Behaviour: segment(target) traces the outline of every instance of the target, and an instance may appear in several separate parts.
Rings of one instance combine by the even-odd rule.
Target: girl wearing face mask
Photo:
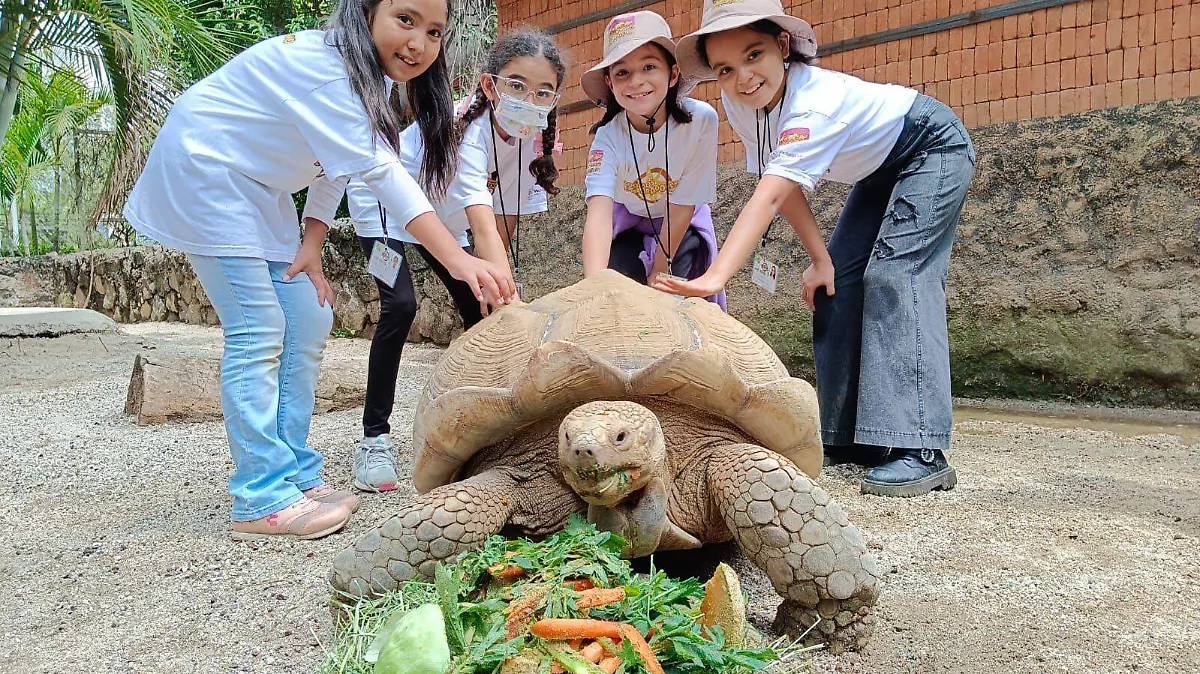
[[[430,146],[445,147],[451,135],[451,97],[441,43],[447,19],[446,0],[341,0],[326,28],[271,38],[253,46],[192,87],[177,100],[157,136],[123,213],[136,230],[186,254],[220,319],[224,333],[221,379],[224,422],[235,467],[228,483],[232,498],[232,537],[239,540],[270,537],[317,538],[342,528],[358,505],[353,492],[332,490],[320,477],[324,457],[307,442],[323,348],[332,323],[332,290],[322,274],[321,250],[329,221],[349,176],[358,176],[383,199],[397,227],[415,236],[482,301],[500,301],[516,292],[507,270],[464,253],[434,213],[425,193],[439,193],[454,173],[455,155],[440,151],[428,155],[421,184],[398,162],[399,122],[387,102],[385,79],[406,82],[415,114],[430,131]],[[302,239],[291,194],[309,186]]]
[[[654,12],[640,11],[614,17],[605,28],[603,60],[583,75],[581,83],[587,97],[606,109],[602,118],[591,130],[595,137],[590,149],[586,171],[587,213],[582,244],[585,277],[608,267],[642,283],[666,273],[692,280],[705,272],[716,257],[717,245],[709,204],[715,199],[718,121],[715,110],[706,103],[683,97],[693,86],[681,78],[675,58],[675,47],[667,21]],[[725,309],[724,290],[718,289],[707,297]]]
[[[664,279],[662,289],[690,295],[706,295],[723,286],[754,252],[776,213],[785,216],[809,252],[813,264],[803,273],[803,294],[813,312],[813,339],[823,438],[831,460],[878,464],[861,481],[864,494],[912,496],[955,486],[956,474],[943,455],[950,442],[952,415],[944,285],[954,233],[974,170],[975,152],[964,126],[947,106],[909,88],[871,83],[812,65],[817,49],[810,24],[784,13],[779,0],[706,1],[700,30],[680,40],[680,62],[685,74],[718,81],[728,119],[746,147],[748,170],[761,176],[755,192],[739,216],[710,272],[688,284]],[[854,185],[826,248],[805,196],[823,178]]]
[[[467,232],[473,237],[473,253],[507,271],[506,250],[511,252],[514,270],[520,267],[519,216],[547,211],[547,195],[559,192],[554,183],[558,173],[553,160],[555,107],[566,68],[556,44],[544,33],[528,30],[501,37],[492,45],[475,95],[458,107],[462,113],[456,121],[458,171],[436,209],[446,229],[463,251],[472,251]],[[367,491],[387,491],[396,488],[397,478],[389,425],[402,350],[419,307],[405,251],[418,253],[446,287],[468,330],[490,309],[476,300],[469,286],[454,278],[420,240],[394,225],[395,219],[368,184],[355,180],[347,188],[348,203],[363,250],[369,257],[376,246],[386,246],[397,253],[398,267],[391,278],[375,278],[380,294],[380,316],[371,345],[363,420],[363,437],[358,446],[354,463],[355,487]],[[415,176],[420,172],[428,146],[422,121],[400,133],[401,161]]]

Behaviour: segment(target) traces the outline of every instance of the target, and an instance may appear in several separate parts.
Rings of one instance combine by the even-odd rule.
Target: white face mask
[[[502,92],[499,94],[500,102],[494,106],[494,114],[497,122],[505,132],[512,136],[523,138],[527,138],[534,135],[538,131],[546,129],[548,125],[548,115],[553,107],[544,107],[519,99],[514,98]]]

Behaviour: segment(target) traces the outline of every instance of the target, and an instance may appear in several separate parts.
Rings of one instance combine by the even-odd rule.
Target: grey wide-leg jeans
[[[826,445],[864,444],[900,448],[947,449],[951,440],[952,412],[945,284],[954,234],[975,168],[976,154],[965,127],[950,108],[935,99],[918,94],[892,152],[877,171],[854,186],[827,245],[835,268],[835,296],[817,293],[813,323],[814,358],[823,437]]]

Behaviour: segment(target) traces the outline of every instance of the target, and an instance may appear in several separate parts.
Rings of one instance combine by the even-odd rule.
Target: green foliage
[[[450,674],[495,674],[509,657],[529,655],[547,667],[552,657],[572,671],[592,671],[590,663],[582,663],[574,652],[565,652],[560,642],[543,641],[527,633],[506,639],[506,606],[531,587],[546,590],[535,611],[535,618],[594,618],[630,623],[643,635],[655,630],[649,642],[664,670],[673,674],[737,674],[757,670],[806,650],[782,641],[760,647],[735,647],[726,643],[719,627],[710,632],[697,623],[704,587],[696,578],[675,579],[653,569],[650,574],[637,574],[619,554],[625,543],[620,537],[601,531],[574,515],[562,531],[540,542],[489,537],[479,549],[461,554],[452,565],[438,565],[434,584],[412,581],[384,597],[352,604],[347,628],[337,634],[337,640],[318,671],[322,674],[367,674],[371,665],[360,656],[368,651],[366,645],[395,612],[411,609],[415,597],[437,602],[445,617],[446,632],[452,655]],[[565,581],[588,577],[598,587],[624,587],[626,600],[588,612],[577,609],[574,602],[580,595]],[[623,662],[619,671],[625,674],[645,674],[640,659],[626,640],[617,651]],[[527,572],[514,585],[497,585],[488,569],[516,565]]]

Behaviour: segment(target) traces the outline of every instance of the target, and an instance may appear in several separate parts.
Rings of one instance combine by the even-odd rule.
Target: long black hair
[[[373,132],[398,153],[401,119],[396,108],[389,102],[390,94],[385,84],[385,73],[379,61],[377,49],[371,34],[371,24],[381,0],[340,0],[327,25],[328,36],[345,61],[352,90],[361,98]],[[422,163],[420,179],[423,187],[432,200],[440,199],[457,170],[458,129],[453,123],[453,99],[444,45],[432,64],[417,77],[405,83],[408,107],[419,126],[425,149]]]
[[[498,75],[501,69],[514,59],[522,57],[543,57],[550,63],[557,76],[556,89],[561,89],[566,71],[565,62],[555,41],[547,33],[534,29],[523,29],[497,39],[490,49],[481,74]],[[547,129],[542,130],[542,153],[530,163],[529,169],[538,185],[551,195],[557,195],[561,190],[554,184],[560,174],[552,157],[556,134],[557,106],[549,112]],[[476,89],[471,103],[458,122],[458,136],[462,135],[469,124],[483,114],[490,104],[481,84]]]
[[[787,32],[782,26],[768,19],[761,19],[745,26],[755,32],[777,38]],[[800,63],[806,65],[810,65],[815,62],[815,58],[801,54],[798,50],[798,43],[793,35],[789,40],[789,52],[784,63]],[[711,68],[707,51],[707,40],[711,34],[705,34],[700,36],[697,42],[697,49],[705,65]]]
[[[691,113],[681,107],[678,94],[679,86],[683,79],[682,74],[674,85],[670,86],[665,101],[665,107],[669,118],[680,124],[690,123],[692,119]],[[610,86],[606,93],[607,99],[604,105],[604,112],[602,118],[590,128],[590,134],[594,135],[624,110],[617,100]],[[676,60],[667,50],[657,43],[650,43],[659,50],[668,64],[669,70],[677,64]]]

